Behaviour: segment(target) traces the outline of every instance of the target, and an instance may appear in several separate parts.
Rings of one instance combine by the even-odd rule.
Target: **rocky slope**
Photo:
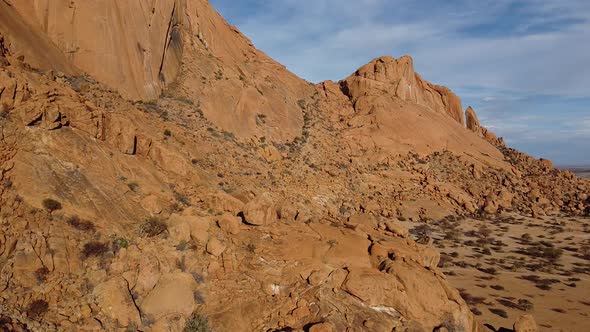
[[[401,225],[400,220],[437,220],[449,215],[482,215],[508,210],[531,215],[589,213],[589,183],[509,148],[478,123],[472,109],[464,120],[460,99],[447,89],[428,83],[415,73],[410,57],[376,59],[339,83],[327,82],[312,86],[264,55],[202,0],[134,1],[0,1],[0,323],[7,330],[69,331],[92,330],[180,331],[186,326],[208,323],[215,331],[360,330],[383,331],[485,331],[437,267],[440,255],[430,245],[417,243]]]

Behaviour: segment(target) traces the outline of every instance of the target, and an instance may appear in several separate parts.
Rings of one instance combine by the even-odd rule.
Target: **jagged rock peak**
[[[464,124],[463,112],[460,98],[446,87],[435,85],[425,80],[414,71],[413,59],[406,55],[397,59],[390,56],[380,57],[373,60],[360,68],[353,74],[341,82],[342,90],[355,102],[361,96],[366,95],[383,94],[383,90],[390,95],[412,103],[428,107],[434,111],[449,115],[459,123]]]
[[[465,111],[466,125],[469,130],[476,132],[478,132],[480,127],[480,123],[479,121],[476,113],[470,105]]]

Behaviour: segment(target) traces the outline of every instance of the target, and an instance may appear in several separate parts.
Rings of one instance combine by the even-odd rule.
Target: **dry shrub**
[[[48,303],[44,300],[35,300],[28,305],[26,311],[28,317],[32,319],[36,319],[41,317],[47,312],[49,307]]]
[[[154,237],[159,235],[167,231],[167,226],[163,221],[158,218],[152,217],[147,220],[147,221],[140,225],[139,231],[142,236],[147,237]]]
[[[44,208],[49,212],[51,213],[51,212],[62,209],[62,205],[59,201],[49,198],[45,199],[44,199],[42,203]]]
[[[87,220],[82,219],[77,216],[73,216],[69,218],[68,217],[67,223],[71,226],[81,231],[84,231],[95,232],[95,227],[93,223]]]
[[[95,257],[99,257],[105,254],[109,251],[109,244],[105,243],[93,241],[85,244],[82,253],[83,258]]]

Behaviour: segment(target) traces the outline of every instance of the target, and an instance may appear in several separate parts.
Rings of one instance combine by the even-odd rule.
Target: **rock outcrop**
[[[228,25],[205,0],[111,1],[0,1],[0,323],[13,328],[45,331],[126,330],[180,331],[186,326],[206,323],[221,331],[343,330],[400,331],[483,331],[469,307],[438,268],[442,256],[425,240],[416,242],[401,221],[429,222],[453,215],[473,214],[481,218],[504,211],[535,216],[546,214],[589,215],[590,183],[503,145],[468,112],[466,130],[459,98],[448,89],[428,83],[415,73],[411,57],[376,59],[345,80],[309,85],[260,52],[235,28]],[[528,318],[516,323],[525,332],[531,324]]]
[[[525,315],[518,318],[514,325],[514,331],[517,332],[537,332],[538,330],[537,325],[532,315]]]
[[[472,131],[477,132],[479,132],[480,124],[477,115],[471,106],[469,106],[465,112],[466,124],[467,128]]]
[[[12,10],[3,14],[10,18],[23,19],[23,28],[7,29],[0,24],[0,29],[23,44],[30,39],[35,39],[19,49],[27,59],[31,58],[33,66],[44,68],[50,67],[71,74],[75,73],[73,65],[120,92],[124,97],[134,100],[156,100],[169,86],[182,87],[175,93],[178,98],[198,100],[200,110],[219,127],[243,137],[262,136],[282,141],[292,140],[301,133],[303,121],[298,101],[311,91],[309,84],[297,77],[256,49],[248,39],[230,25],[205,0],[160,0],[147,3],[142,0],[115,2],[104,0],[88,2],[34,0],[11,2]],[[44,62],[42,56],[59,54],[58,47],[62,58],[72,60],[63,64],[59,61]],[[31,46],[44,45],[51,52]],[[4,8],[10,6],[3,2]]]
[[[413,59],[407,55],[397,59],[390,57],[383,57],[375,59],[366,65],[357,70],[353,75],[341,82],[344,91],[351,99],[356,108],[360,108],[359,100],[363,96],[386,93],[397,97],[402,100],[426,107],[436,112],[448,115],[457,122],[464,124],[462,105],[460,98],[447,88],[429,83],[414,71]]]
[[[17,5],[30,5],[30,1],[0,1],[0,41],[0,55],[5,56],[9,48],[12,57],[21,57],[29,64],[37,68],[46,69],[51,69],[72,75],[81,73],[75,66],[64,54],[49,38],[27,23],[26,16],[21,16],[14,7]]]
[[[181,7],[182,1],[172,0],[155,1],[148,3],[139,0],[115,2],[105,0],[86,2],[59,0],[55,1],[36,0],[32,1],[13,1],[12,5],[35,32],[27,32],[32,36],[46,36],[69,58],[74,65],[105,83],[119,90],[124,96],[134,99],[156,99],[165,86],[175,80],[179,68],[182,55],[182,36],[179,30],[186,12]]]
[[[495,134],[485,127],[481,125],[478,118],[476,113],[470,105],[465,112],[466,124],[468,129],[472,131],[490,143],[495,146],[504,146],[504,142],[502,138],[498,138]]]

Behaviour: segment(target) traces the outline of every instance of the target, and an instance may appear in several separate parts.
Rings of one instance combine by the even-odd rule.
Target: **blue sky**
[[[461,96],[465,107],[472,105],[479,115],[481,122],[506,139],[508,144],[535,156],[549,158],[561,165],[590,165],[590,1],[586,0],[423,0],[211,0],[212,4],[231,24],[235,25],[254,42],[257,47],[288,67],[291,71],[312,82],[342,79],[373,58],[385,55],[400,56],[406,54],[413,56],[416,69],[425,78],[434,83],[448,86]]]

